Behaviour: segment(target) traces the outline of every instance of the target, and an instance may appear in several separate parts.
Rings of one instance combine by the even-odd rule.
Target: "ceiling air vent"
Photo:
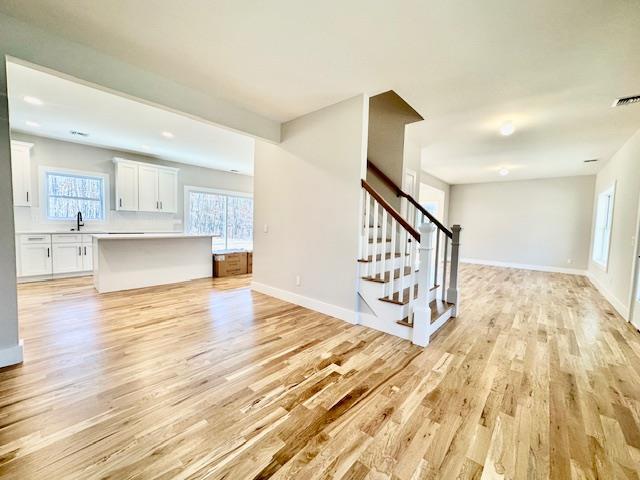
[[[620,98],[615,100],[612,106],[612,107],[616,107],[621,106],[637,103],[640,103],[640,95],[635,95],[637,96],[632,96]]]
[[[70,133],[71,135],[83,137],[88,137],[89,135],[88,133],[75,130],[71,130]]]

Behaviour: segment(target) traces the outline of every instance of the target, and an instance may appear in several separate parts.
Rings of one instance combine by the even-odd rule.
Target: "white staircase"
[[[459,307],[457,282],[459,249],[460,226],[454,225],[450,231],[434,218],[411,197],[393,185],[406,204],[407,214],[403,217],[366,182],[362,179],[363,206],[362,219],[361,252],[359,263],[359,323],[366,326],[407,339],[420,346],[426,346],[436,331],[457,314]]]

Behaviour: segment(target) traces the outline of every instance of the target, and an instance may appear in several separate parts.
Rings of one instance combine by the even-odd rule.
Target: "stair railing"
[[[432,225],[427,234],[432,237],[430,246],[429,269],[424,262],[428,259],[420,257],[420,272],[428,275],[426,284],[429,290],[435,289],[439,290],[440,300],[454,304],[454,317],[459,309],[458,280],[460,236],[461,229],[460,225],[453,225],[450,229],[446,227],[411,196],[405,192],[377,167],[372,162],[367,161],[368,168],[398,197],[406,199],[408,205],[406,218],[402,217],[416,233],[418,237],[404,233],[409,242],[412,238],[425,249],[428,245],[427,241],[420,242],[420,238],[426,239],[421,232],[422,225]],[[393,208],[385,201],[389,208]]]

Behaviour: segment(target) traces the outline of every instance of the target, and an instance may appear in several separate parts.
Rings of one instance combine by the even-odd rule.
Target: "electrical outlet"
[[[296,275],[295,280],[296,286],[300,286],[301,284],[301,279],[299,275]]]
[[[268,233],[268,224],[264,224],[264,225],[263,229],[264,233]]]

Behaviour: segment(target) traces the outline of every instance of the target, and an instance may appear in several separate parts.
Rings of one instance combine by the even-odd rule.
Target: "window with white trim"
[[[594,232],[593,250],[592,255],[593,261],[602,267],[607,268],[608,263],[610,243],[615,193],[615,185],[612,186],[598,195],[596,209],[596,216]]]
[[[44,189],[47,220],[71,220],[76,218],[78,212],[82,213],[83,221],[105,221],[106,211],[105,178],[101,175],[79,174],[62,171],[46,170],[44,174]]]
[[[214,251],[228,249],[238,249],[253,250],[253,200],[251,196],[246,194],[193,187],[185,187],[185,194],[186,232],[193,234],[210,234],[215,236],[212,247]]]

